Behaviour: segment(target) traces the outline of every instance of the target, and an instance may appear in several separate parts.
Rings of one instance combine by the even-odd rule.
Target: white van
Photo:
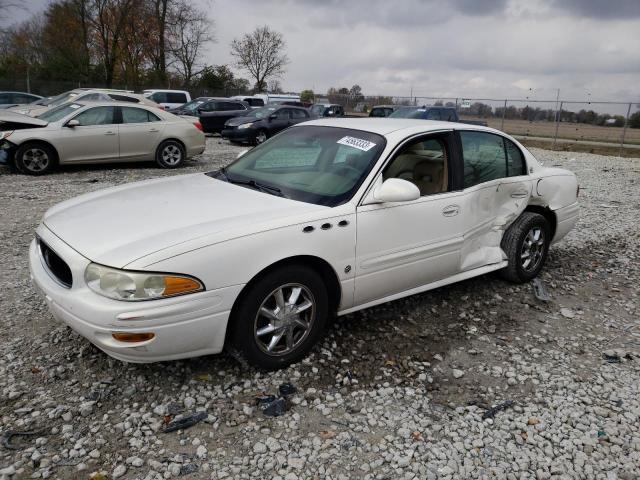
[[[256,94],[252,97],[261,99],[264,101],[265,105],[270,104],[272,105],[276,104],[280,104],[284,102],[300,102],[300,96],[295,94]]]
[[[153,89],[143,90],[143,95],[148,98],[149,98],[167,110],[179,107],[187,102],[191,101],[190,92],[179,90]]]

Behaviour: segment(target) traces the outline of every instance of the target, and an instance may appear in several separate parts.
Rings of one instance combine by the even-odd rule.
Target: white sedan
[[[303,358],[322,335],[328,316],[344,314],[497,270],[513,282],[528,282],[543,268],[550,245],[562,239],[578,221],[578,187],[575,175],[567,170],[543,167],[520,143],[499,131],[480,126],[404,119],[325,119],[296,125],[239,157],[234,163],[218,171],[138,182],[92,193],[59,204],[47,211],[30,248],[30,269],[36,285],[43,291],[52,314],[114,358],[134,362],[151,362],[219,353],[225,345],[242,354],[250,363],[265,369],[280,368]]]
[[[5,156],[23,174],[40,175],[50,172],[59,164],[103,163],[143,161],[156,161],[162,168],[176,168],[182,166],[187,158],[202,153],[205,148],[205,137],[199,122],[182,118],[157,108],[123,102],[76,102],[66,103],[51,109],[34,118],[29,116],[9,111],[0,111],[0,157]]]

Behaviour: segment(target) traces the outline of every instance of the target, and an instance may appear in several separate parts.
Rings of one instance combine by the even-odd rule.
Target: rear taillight
[[[201,123],[199,121],[195,121],[194,123],[193,121],[193,125],[198,129],[201,131],[203,131],[203,127]]]

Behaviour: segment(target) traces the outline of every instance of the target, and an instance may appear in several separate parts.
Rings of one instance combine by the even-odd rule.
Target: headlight
[[[240,124],[242,125],[238,126],[238,129],[245,129],[249,128],[253,126],[253,123],[247,123],[245,124]]]
[[[91,290],[103,296],[119,300],[132,301],[149,300],[176,296],[205,290],[203,284],[192,277],[170,274],[134,272],[115,269],[91,263],[85,270],[85,281]]]

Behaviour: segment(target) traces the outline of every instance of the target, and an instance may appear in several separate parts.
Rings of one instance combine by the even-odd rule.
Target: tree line
[[[285,41],[281,34],[263,26],[234,40],[229,47],[237,67],[247,73],[251,80],[237,77],[229,65],[208,65],[203,61],[208,50],[215,41],[214,22],[205,10],[188,0],[53,0],[42,13],[35,14],[27,20],[0,32],[0,80],[28,79],[50,82],[72,82],[78,85],[125,86],[131,90],[149,86],[162,87],[206,88],[214,90],[265,91],[270,80],[279,87],[278,78],[284,73],[288,60],[285,53]],[[0,0],[0,13],[7,17],[7,0]]]

